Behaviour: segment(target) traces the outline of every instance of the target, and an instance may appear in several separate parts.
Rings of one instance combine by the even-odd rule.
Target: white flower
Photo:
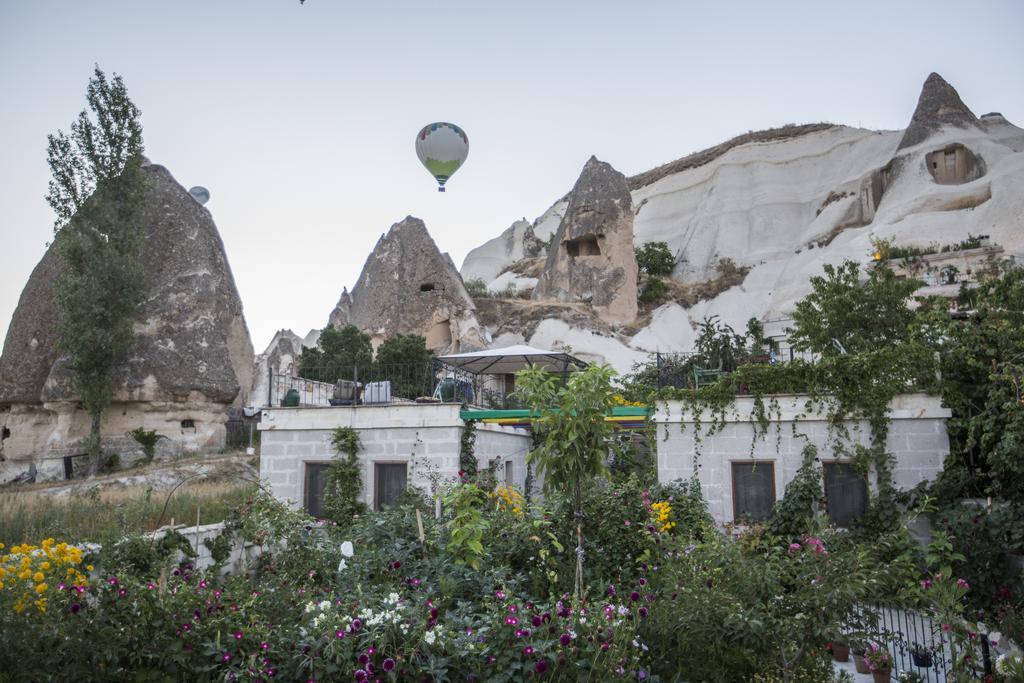
[[[347,564],[344,558],[339,563],[337,572],[341,572],[343,571],[347,568]]]
[[[316,607],[315,603],[311,601],[305,605],[305,612],[308,613],[312,612]]]
[[[325,611],[331,607],[332,603],[328,600],[323,600],[318,605],[320,611]]]

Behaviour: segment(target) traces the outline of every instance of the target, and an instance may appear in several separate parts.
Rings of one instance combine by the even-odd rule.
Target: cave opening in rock
[[[181,429],[195,429],[195,423],[194,419],[182,419],[181,422]]]
[[[959,184],[968,183],[986,174],[983,160],[962,144],[955,143],[944,148],[926,154],[926,165],[935,182],[942,185]]]
[[[565,240],[564,243],[568,256],[575,258],[581,256],[597,256],[601,255],[601,250],[599,244],[598,237],[594,235],[585,235],[580,238]]]
[[[430,292],[435,291],[435,285],[432,283],[422,283],[420,286],[420,292]]]

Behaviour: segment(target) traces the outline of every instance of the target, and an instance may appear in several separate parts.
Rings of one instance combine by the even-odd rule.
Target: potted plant
[[[863,641],[851,641],[851,650],[855,666],[857,673],[864,674],[869,674],[871,672],[865,660],[865,654],[867,647]]]
[[[924,646],[914,643],[916,644],[911,645],[910,652],[914,666],[921,668],[928,668],[932,666],[933,662],[932,652]]]
[[[833,658],[837,662],[849,662],[850,646],[843,638],[835,638],[829,645]]]
[[[867,649],[864,656],[865,661],[873,677],[875,683],[889,683],[893,660],[891,654],[876,643],[872,642]]]
[[[898,683],[924,683],[924,679],[918,673],[907,671],[900,673],[897,679]]]

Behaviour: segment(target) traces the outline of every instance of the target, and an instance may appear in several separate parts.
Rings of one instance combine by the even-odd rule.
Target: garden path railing
[[[853,622],[858,626],[849,630],[868,634],[867,638],[888,649],[893,659],[891,678],[896,681],[903,672],[917,673],[925,683],[945,683],[953,680],[951,672],[954,662],[962,653],[941,626],[928,616],[914,610],[895,606],[872,606],[862,608]],[[992,673],[993,667],[988,641],[988,634],[978,634],[973,641],[974,645],[970,654],[975,665],[974,677],[980,679]]]

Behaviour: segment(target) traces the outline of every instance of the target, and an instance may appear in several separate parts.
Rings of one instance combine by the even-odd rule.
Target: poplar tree
[[[87,106],[71,124],[69,133],[61,131],[48,136],[48,162],[52,175],[46,199],[56,213],[54,246],[64,266],[54,292],[60,315],[58,348],[72,376],[72,388],[92,422],[86,442],[89,458],[88,476],[97,474],[102,458],[100,431],[104,412],[113,398],[115,371],[124,359],[134,337],[133,324],[137,310],[145,295],[145,278],[139,260],[144,231],[140,223],[140,210],[144,199],[145,183],[142,165],[143,144],[139,110],[130,99],[120,75],[109,79],[97,65],[86,89]]]

